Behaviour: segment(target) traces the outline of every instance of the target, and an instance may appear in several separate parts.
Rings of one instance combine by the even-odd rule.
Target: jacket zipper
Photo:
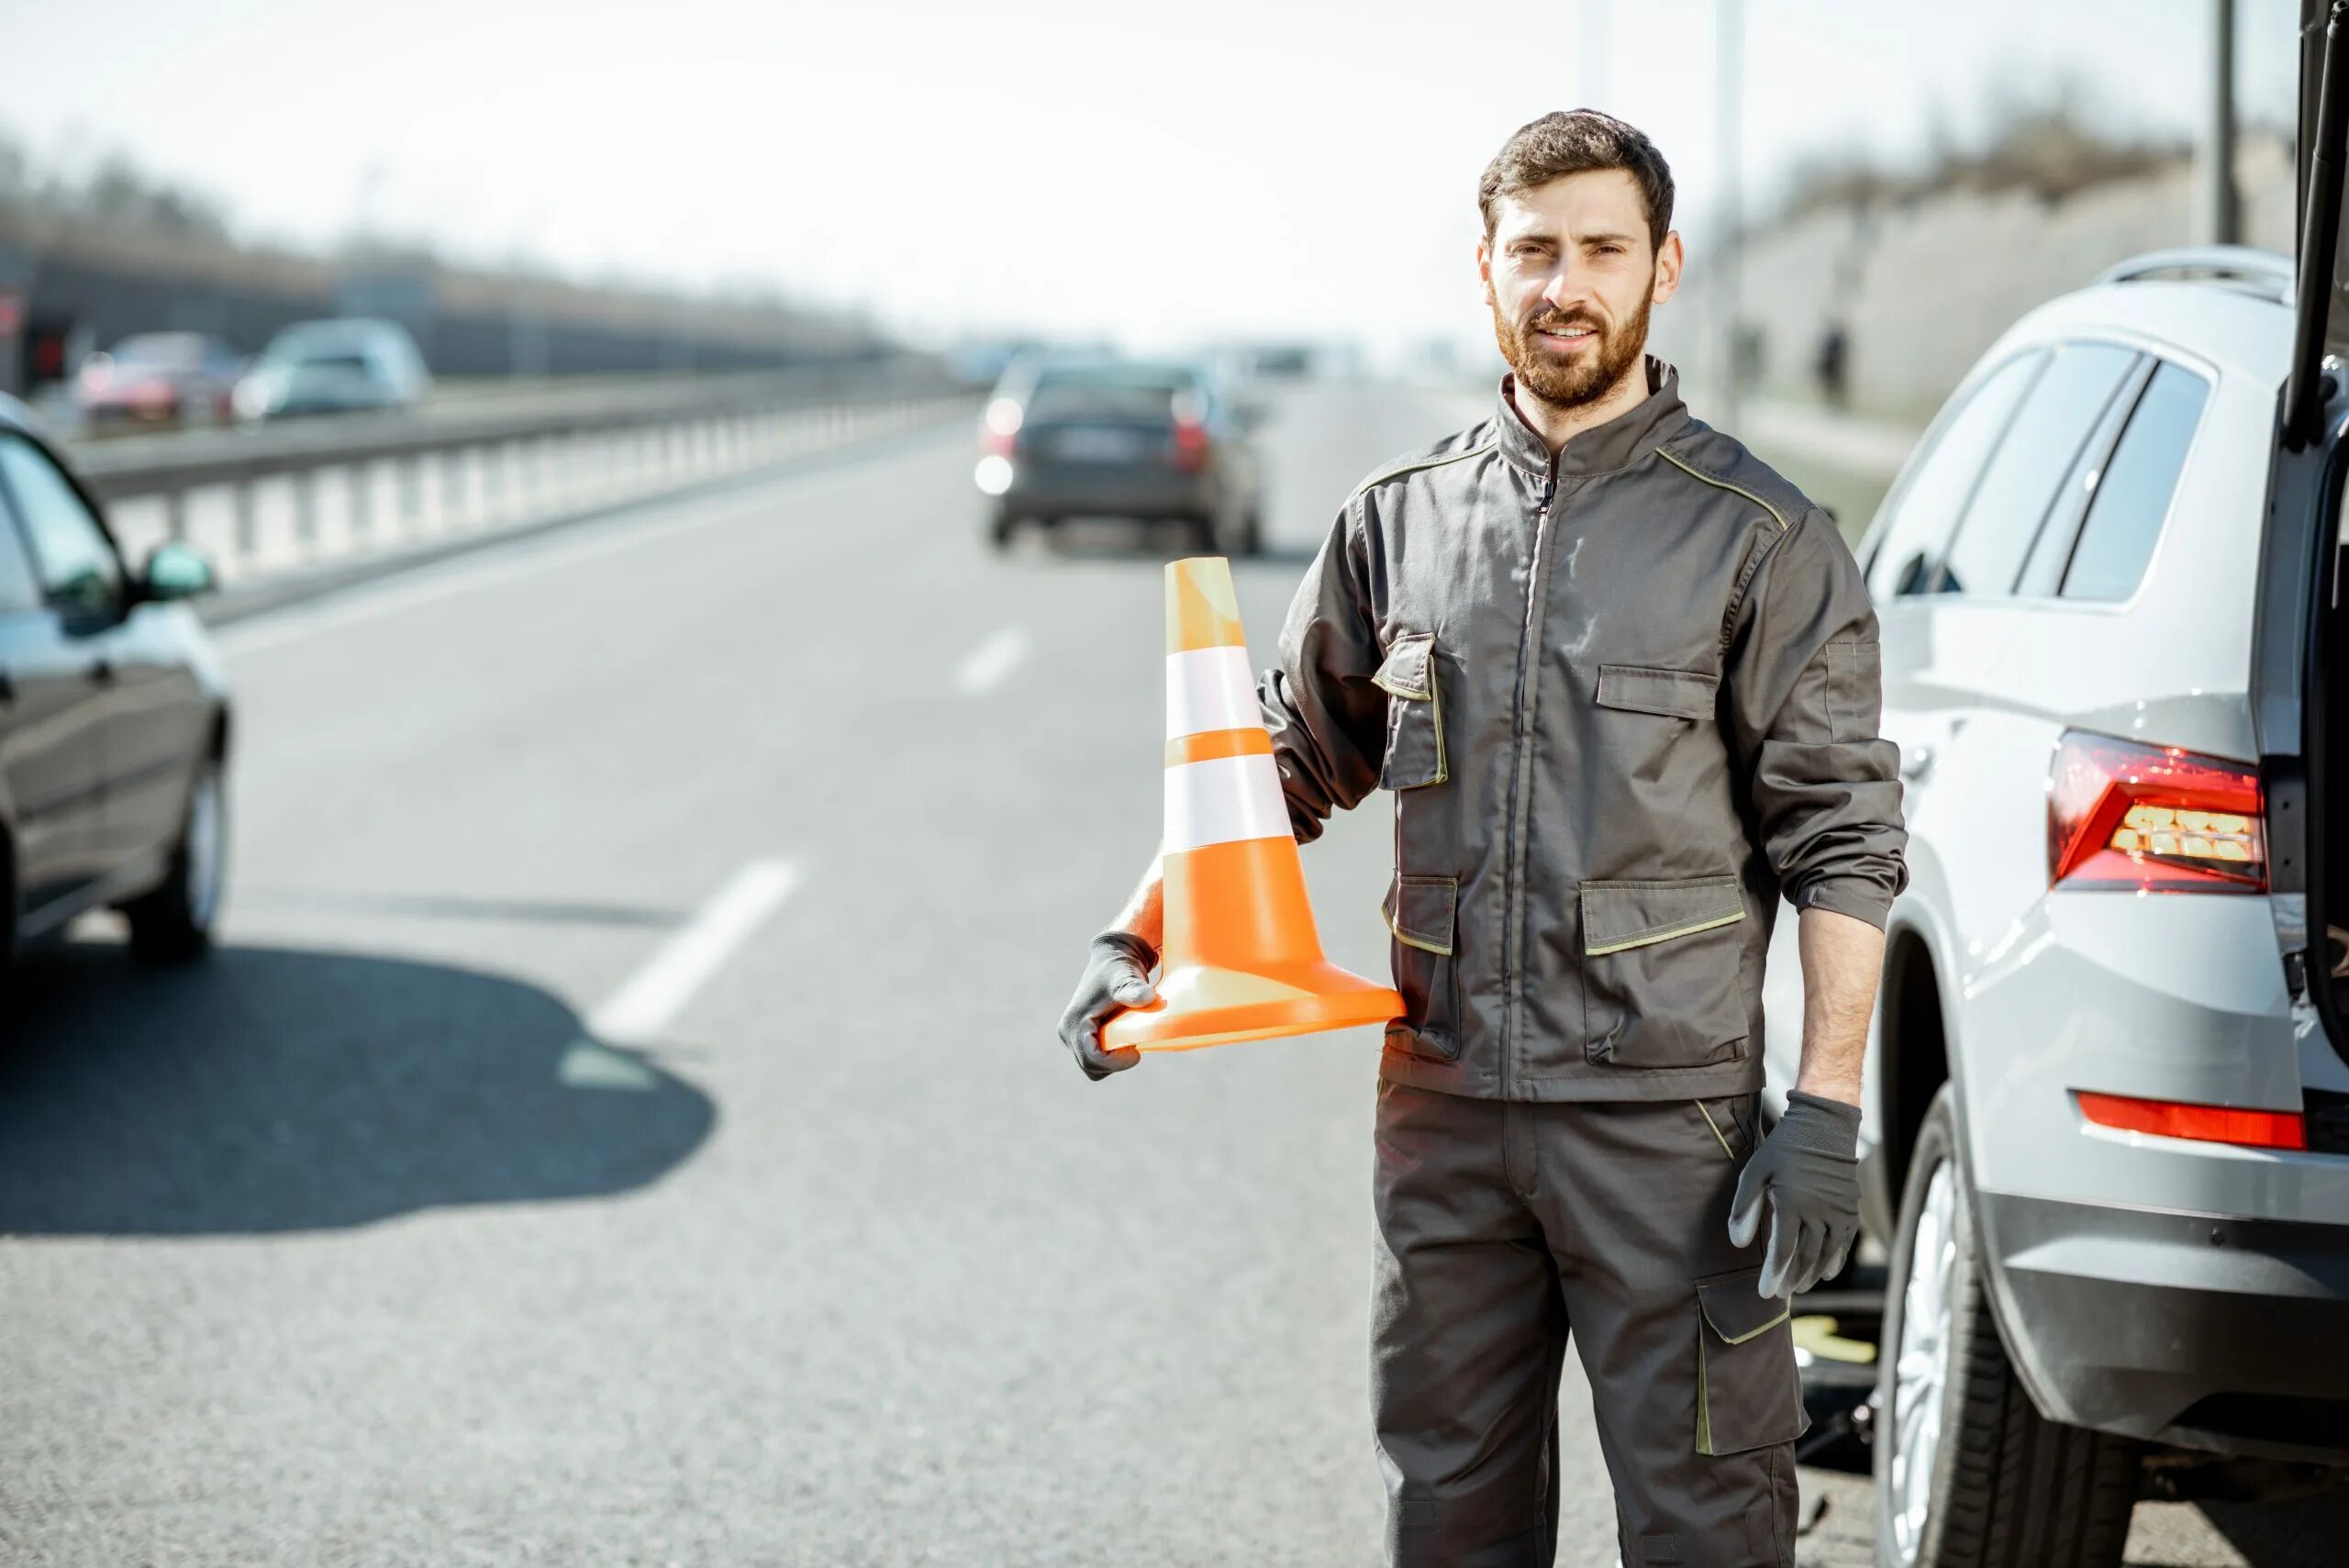
[[[1508,928],[1504,941],[1504,988],[1499,1070],[1500,1098],[1509,1097],[1522,961],[1521,861],[1524,851],[1520,830],[1521,804],[1527,792],[1531,733],[1528,702],[1539,678],[1534,667],[1538,617],[1545,591],[1542,578],[1543,552],[1557,485],[1556,459],[1553,453],[1534,517],[1535,531],[1528,579],[1528,595],[1520,647],[1513,714],[1516,751],[1509,804],[1508,856],[1504,904]]]

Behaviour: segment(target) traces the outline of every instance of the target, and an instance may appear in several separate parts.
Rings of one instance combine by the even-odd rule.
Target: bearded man
[[[1394,793],[1397,867],[1384,906],[1405,1014],[1386,1028],[1375,1111],[1373,1392],[1392,1563],[1483,1568],[1553,1562],[1558,1515],[1557,1384],[1570,1343],[1587,1374],[1628,1568],[1791,1568],[1797,1499],[1792,1443],[1805,1427],[1789,1327],[1789,1298],[1841,1269],[1859,1223],[1854,1160],[1862,1056],[1890,903],[1906,884],[1897,750],[1879,737],[1878,628],[1856,564],[1830,517],[1739,443],[1690,416],[1672,369],[1645,353],[1651,311],[1671,300],[1684,266],[1668,166],[1648,138],[1620,119],[1586,110],[1549,115],[1517,131],[1482,176],[1477,262],[1508,373],[1488,418],[1374,473],[1347,502],[1301,585],[1259,695],[1297,840],[1382,786]],[[1155,871],[1094,946],[1060,1034],[1089,1075],[1104,1077],[1138,1059],[1100,1046],[1101,1021],[1150,995],[1163,914]],[[1797,908],[1805,1003],[1799,1076],[1773,1130],[1759,1136],[1763,970],[1781,895]]]

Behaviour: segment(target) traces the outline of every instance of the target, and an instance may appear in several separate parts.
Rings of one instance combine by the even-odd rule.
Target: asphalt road
[[[1162,559],[1124,528],[987,554],[961,426],[807,472],[504,545],[227,628],[220,639],[239,694],[232,885],[221,951],[199,969],[141,973],[102,917],[16,977],[0,1113],[0,1563],[43,1564],[1360,1564],[1375,1561],[1380,1500],[1366,1418],[1369,1129],[1375,1042],[1368,1031],[1161,1059],[1099,1086],[1083,1081],[1051,1036],[1088,935],[1116,906],[1158,836]],[[1255,651],[1267,652],[1306,552],[1358,475],[1446,427],[1460,401],[1388,388],[1301,390],[1271,432],[1273,553],[1237,573]],[[1388,835],[1379,800],[1306,852],[1324,938],[1341,962],[1377,969]],[[1612,1512],[1578,1381],[1564,1395],[1570,1506],[1561,1562],[1611,1562]],[[1807,1471],[1806,1500],[1831,1499],[1805,1563],[1865,1563],[1865,1483]],[[2299,1561],[2235,1552],[2200,1514],[2147,1509],[2143,1563]]]

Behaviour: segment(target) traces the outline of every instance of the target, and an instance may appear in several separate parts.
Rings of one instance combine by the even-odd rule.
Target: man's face
[[[1676,231],[1653,246],[1639,187],[1626,170],[1602,170],[1567,175],[1520,194],[1497,198],[1494,233],[1477,250],[1499,349],[1522,388],[1553,406],[1569,406],[1596,399],[1613,388],[1644,354],[1651,306],[1668,299],[1676,287],[1683,253]]]

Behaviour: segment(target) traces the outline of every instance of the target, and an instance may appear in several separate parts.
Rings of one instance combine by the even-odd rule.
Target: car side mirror
[[[144,598],[159,601],[184,599],[213,591],[217,586],[214,572],[205,556],[187,545],[175,542],[160,543],[149,553],[143,570]]]

